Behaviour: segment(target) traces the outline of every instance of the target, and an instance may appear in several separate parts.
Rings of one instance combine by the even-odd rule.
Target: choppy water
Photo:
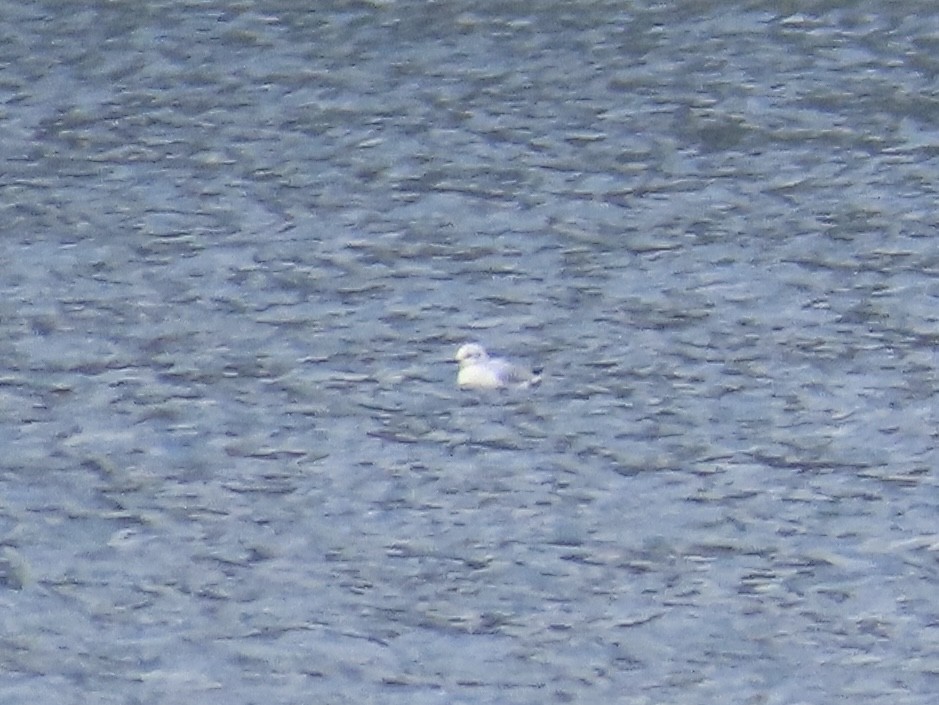
[[[0,663],[2,703],[715,703],[932,703],[939,686],[937,431],[939,76],[939,17],[929,3],[842,4],[549,2],[117,2],[0,2],[0,208]],[[546,368],[539,390],[499,394],[458,392],[452,354],[467,339]]]

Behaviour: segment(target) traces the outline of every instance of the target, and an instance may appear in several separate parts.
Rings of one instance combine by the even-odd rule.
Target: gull
[[[524,388],[537,384],[541,381],[540,370],[532,371],[500,358],[490,357],[481,345],[474,343],[466,343],[459,348],[455,358],[459,364],[457,383],[460,388],[495,389],[511,387]]]

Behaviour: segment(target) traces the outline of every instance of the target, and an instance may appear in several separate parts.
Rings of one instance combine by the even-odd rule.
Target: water
[[[926,3],[805,7],[583,3],[113,3],[0,3],[2,218],[0,222],[0,431],[5,452],[0,467],[0,702],[244,702],[571,703],[931,703],[939,683],[936,508],[937,166],[935,15]],[[454,350],[468,339],[546,369],[540,389],[496,394],[457,391]]]

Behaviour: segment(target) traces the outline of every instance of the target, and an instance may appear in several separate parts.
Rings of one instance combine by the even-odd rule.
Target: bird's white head
[[[483,347],[476,343],[468,343],[461,346],[457,351],[455,359],[459,362],[461,366],[477,364],[488,359],[488,355]]]

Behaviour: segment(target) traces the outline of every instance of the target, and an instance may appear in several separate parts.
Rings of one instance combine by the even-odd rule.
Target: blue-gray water
[[[939,687],[939,502],[936,467],[939,313],[939,15],[931,3],[736,3],[399,1],[351,2],[2,2],[0,6],[0,671],[0,703],[567,703],[932,704]],[[546,382],[534,391],[487,394],[457,391],[453,353],[467,339],[545,368]]]

